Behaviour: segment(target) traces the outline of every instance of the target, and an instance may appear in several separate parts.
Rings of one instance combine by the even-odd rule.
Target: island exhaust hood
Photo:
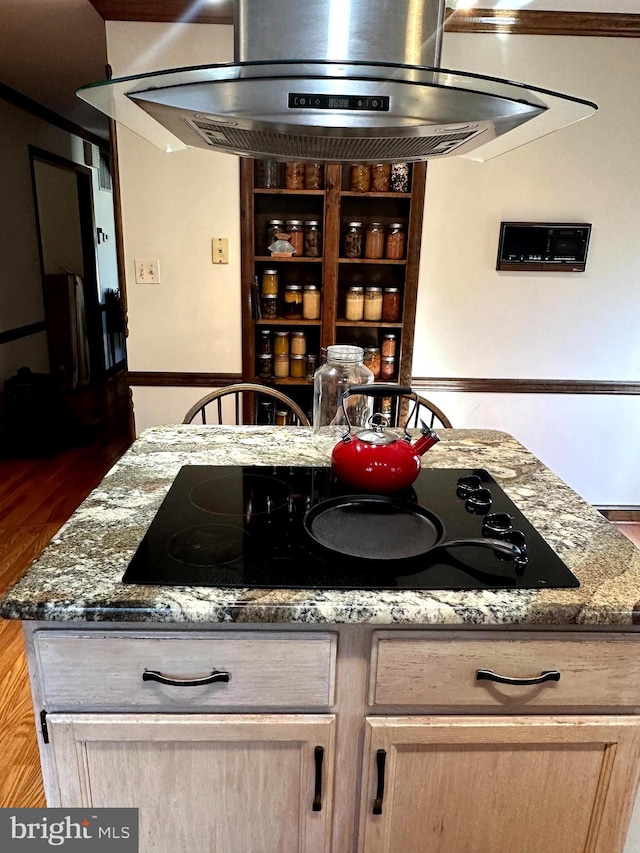
[[[235,0],[235,63],[182,68],[112,80],[80,88],[78,94],[84,100],[166,151],[195,147],[253,157],[315,162],[354,163],[409,162],[456,155],[484,161],[594,114],[598,106],[587,101],[539,88],[480,75],[438,68],[446,0],[261,0]]]

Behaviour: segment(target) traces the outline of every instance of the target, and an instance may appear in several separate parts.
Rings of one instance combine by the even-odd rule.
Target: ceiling
[[[187,0],[78,0],[0,0],[0,82],[14,89],[78,125],[103,137],[107,137],[107,123],[105,118],[75,96],[75,91],[80,85],[105,78],[106,51],[104,18],[115,19],[133,9],[139,20],[152,20],[162,15],[171,16],[177,8],[184,10]],[[448,5],[474,5],[479,8],[605,13],[640,14],[640,0],[477,0],[476,4],[465,0],[448,0]],[[229,17],[233,0],[193,0],[195,9],[204,14]]]

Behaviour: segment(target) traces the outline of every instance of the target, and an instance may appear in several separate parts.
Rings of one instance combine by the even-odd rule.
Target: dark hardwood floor
[[[17,581],[62,525],[129,446],[130,440],[124,432],[98,436],[92,443],[83,445],[49,458],[33,459],[0,459],[0,595]],[[20,622],[0,620],[0,807],[40,807],[45,805],[22,633]]]

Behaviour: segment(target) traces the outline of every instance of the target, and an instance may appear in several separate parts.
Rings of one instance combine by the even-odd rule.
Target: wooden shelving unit
[[[254,160],[242,158],[240,171],[241,191],[241,272],[242,280],[243,380],[286,387],[286,392],[306,410],[311,411],[312,383],[305,379],[262,379],[257,376],[256,340],[258,328],[299,328],[307,332],[307,352],[318,355],[319,365],[321,350],[335,343],[352,343],[363,346],[379,346],[384,332],[394,332],[398,338],[395,382],[410,385],[426,175],[426,163],[411,165],[410,193],[353,192],[349,190],[349,167],[326,165],[324,190],[263,189],[254,187]],[[281,290],[286,283],[316,283],[321,290],[321,319],[296,321],[279,318],[272,320],[255,320],[252,309],[253,281],[267,266],[279,269]],[[341,256],[345,223],[355,221],[403,222],[406,227],[406,250],[404,260],[347,259]],[[321,258],[294,257],[290,259],[273,259],[264,253],[267,220],[274,219],[316,219],[322,223],[323,254]],[[400,323],[351,322],[344,319],[343,309],[345,287],[356,283],[361,285],[396,286],[400,288],[402,303]]]

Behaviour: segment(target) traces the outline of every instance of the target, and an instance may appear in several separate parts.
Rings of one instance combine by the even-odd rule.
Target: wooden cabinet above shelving
[[[396,334],[396,359],[393,380],[403,384],[410,384],[424,203],[426,163],[410,165],[409,192],[355,192],[350,189],[349,168],[328,164],[324,170],[324,190],[264,189],[255,186],[255,160],[241,159],[241,193],[243,380],[287,386],[287,392],[309,412],[311,405],[310,380],[260,375],[258,367],[258,331],[270,327],[300,329],[306,332],[307,353],[317,356],[319,366],[322,351],[334,343],[355,344],[364,347],[380,347],[383,334]],[[404,226],[405,250],[403,259],[344,257],[344,233],[348,222],[361,221],[364,229],[369,222],[380,222],[385,229],[396,221]],[[271,258],[267,253],[267,222],[271,220],[318,220],[322,233],[322,257]],[[349,321],[345,315],[345,295],[347,287],[396,287],[400,298],[400,315],[397,322],[378,320]],[[286,284],[316,284],[322,294],[320,320],[297,320],[284,317],[282,295]],[[278,316],[272,319],[261,319],[255,302],[259,299],[261,276],[265,269],[278,269],[279,284]]]

